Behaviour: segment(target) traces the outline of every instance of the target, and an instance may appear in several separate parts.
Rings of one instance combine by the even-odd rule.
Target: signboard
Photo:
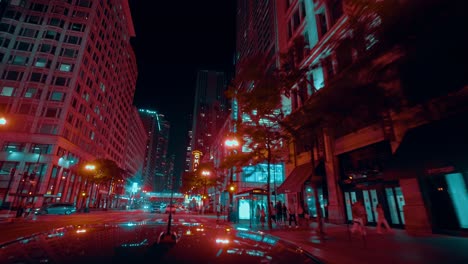
[[[202,152],[197,150],[196,150],[192,152],[193,157],[193,161],[192,165],[193,171],[196,171],[200,162],[201,156],[202,156]]]

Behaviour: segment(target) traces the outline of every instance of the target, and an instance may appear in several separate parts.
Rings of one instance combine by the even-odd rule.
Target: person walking
[[[270,208],[271,212],[270,213],[270,217],[273,223],[274,221],[276,225],[277,222],[276,217],[277,212],[276,214],[276,209],[274,205],[273,206],[273,202],[270,202]]]
[[[265,220],[266,215],[264,206],[262,204],[260,212],[260,218],[261,226],[264,227],[265,222],[266,218]]]
[[[362,236],[366,235],[365,225],[366,215],[365,209],[361,201],[356,201],[352,206],[353,225],[351,229],[351,233],[359,232]]]
[[[260,218],[261,206],[258,204],[257,204],[255,212],[255,220],[257,224],[260,223]]]
[[[380,203],[376,206],[375,210],[377,217],[377,232],[378,234],[382,234],[382,226],[383,224],[387,232],[391,233],[393,232],[388,223],[385,217],[383,208],[381,204]]]
[[[285,201],[284,203],[283,201],[282,209],[282,211],[281,209],[283,215],[282,216],[284,223],[285,225],[288,219],[288,211],[286,205]]]
[[[277,201],[275,206],[276,212],[276,217],[277,223],[282,223],[283,221],[283,215],[281,201]]]
[[[294,223],[296,228],[298,227],[296,215],[296,206],[294,204],[289,207],[289,226],[290,228],[293,221]]]

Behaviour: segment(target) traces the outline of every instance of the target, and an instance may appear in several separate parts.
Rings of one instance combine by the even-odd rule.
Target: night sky
[[[176,176],[183,171],[183,162],[185,155],[187,133],[191,126],[195,89],[196,73],[198,69],[232,71],[235,46],[235,0],[168,1],[129,0],[133,20],[137,36],[132,41],[136,55],[139,72],[134,103],[139,108],[146,108],[155,110],[165,115],[171,125],[169,154],[176,154]]]

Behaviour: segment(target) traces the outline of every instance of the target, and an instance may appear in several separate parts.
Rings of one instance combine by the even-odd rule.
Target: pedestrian
[[[282,208],[281,212],[282,211],[284,224],[286,224],[288,213],[287,206],[286,208],[286,204],[287,203],[283,202]]]
[[[282,220],[283,216],[281,201],[277,201],[276,206],[275,204],[276,214],[276,218],[278,224],[278,222],[282,223],[283,219]]]
[[[270,216],[271,220],[275,222],[276,224],[276,210],[274,204],[273,206],[273,202],[270,202]]]
[[[261,209],[260,204],[257,204],[255,212],[255,218],[257,225],[260,221],[260,215]]]
[[[260,211],[260,218],[261,226],[264,227],[265,221],[266,220],[265,217],[266,217],[265,210],[264,206],[262,204]]]
[[[363,236],[367,235],[366,234],[365,225],[366,218],[366,214],[365,209],[361,201],[356,201],[352,206],[353,225],[351,229],[351,233],[358,232]]]
[[[305,221],[304,220],[304,211],[302,206],[300,205],[298,205],[297,212],[298,219],[297,219],[300,226],[302,226],[303,225]]]
[[[293,221],[294,223],[296,228],[298,227],[296,215],[296,206],[294,204],[289,207],[289,226],[290,228]]]
[[[383,224],[386,229],[386,232],[388,232],[392,233],[392,230],[389,225],[385,217],[383,208],[381,204],[380,203],[376,206],[375,210],[377,217],[377,232],[378,234],[382,234],[382,226]]]

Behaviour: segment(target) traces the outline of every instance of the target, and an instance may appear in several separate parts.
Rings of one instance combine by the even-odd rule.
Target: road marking
[[[180,222],[185,222],[185,219],[180,218],[179,221]]]

